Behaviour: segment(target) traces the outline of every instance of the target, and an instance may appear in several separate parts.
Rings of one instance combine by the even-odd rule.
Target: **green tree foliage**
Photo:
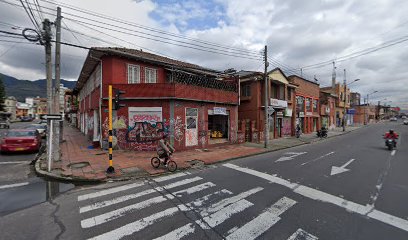
[[[6,96],[5,88],[3,82],[1,75],[0,77],[0,111],[4,111],[5,110],[5,106],[4,104]]]

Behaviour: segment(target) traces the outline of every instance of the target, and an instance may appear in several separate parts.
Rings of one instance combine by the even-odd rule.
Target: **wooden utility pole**
[[[343,133],[346,129],[346,120],[347,122],[346,113],[346,109],[347,95],[346,74],[346,69],[344,69],[344,83],[343,81],[344,87],[344,95],[343,93],[344,98],[344,102],[343,119]]]
[[[265,116],[264,143],[264,147],[266,148],[268,147],[269,139],[269,126],[268,109],[269,103],[268,105],[269,95],[268,87],[269,83],[267,73],[268,62],[267,61],[267,47],[265,44],[264,55],[264,61],[265,65],[264,74],[264,86],[265,90],[264,105]]]

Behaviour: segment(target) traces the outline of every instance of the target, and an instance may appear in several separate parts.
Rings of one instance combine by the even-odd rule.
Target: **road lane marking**
[[[217,191],[206,195],[202,197],[196,199],[190,203],[187,203],[186,205],[187,207],[201,210],[203,209],[199,209],[208,201],[214,196],[232,195],[233,194],[231,191],[224,189]]]
[[[332,152],[330,152],[324,155],[314,159],[301,164],[301,166],[303,166],[310,163],[314,162],[323,158],[331,155],[335,153],[334,151]]]
[[[300,228],[297,231],[291,235],[287,240],[318,240],[318,237],[315,236],[307,232]]]
[[[228,164],[223,164],[223,166],[242,172],[258,177],[265,179],[273,183],[281,185],[290,188],[294,192],[311,199],[323,202],[328,203],[338,206],[350,212],[357,213],[364,216],[371,218],[403,230],[408,232],[408,221],[404,219],[376,210],[371,205],[364,206],[344,199],[309,187],[298,184],[295,184],[283,179],[264,173],[254,170],[246,168],[241,167],[233,164],[227,163]]]
[[[350,169],[346,169],[347,166],[352,163],[355,159],[352,159],[350,160],[341,166],[340,167],[334,166],[332,166],[330,175],[332,176],[338,174],[345,172],[350,171]]]
[[[277,160],[274,162],[279,162],[284,161],[293,160],[294,158],[307,153],[308,152],[287,152],[282,155],[291,155],[289,156],[283,156],[281,157]]]
[[[99,197],[115,193],[127,190],[138,187],[139,187],[145,184],[143,183],[132,183],[134,184],[130,184],[117,187],[111,188],[93,193],[86,194],[84,195],[78,196],[78,201],[81,201]]]
[[[290,208],[297,202],[287,197],[283,197],[261,214],[240,228],[234,229],[234,228],[229,231],[231,233],[225,238],[228,240],[236,240],[241,239],[250,240],[255,239],[264,233],[281,219],[279,216]]]
[[[7,162],[0,162],[0,165],[13,164],[27,164],[32,162],[30,161],[9,161]]]
[[[5,185],[0,185],[0,189],[5,189],[12,188],[16,187],[25,186],[29,184],[29,182],[22,182],[24,183],[20,183]]]
[[[156,240],[176,240],[181,239],[186,236],[195,232],[195,228],[193,224],[191,223],[185,225],[184,226],[179,228],[160,237],[153,239]]]
[[[392,149],[391,156],[394,156],[396,152],[395,148],[393,151]]]
[[[192,173],[186,172],[181,172],[179,173],[173,174],[160,177],[154,178],[152,179],[156,182],[161,182],[169,180],[180,177],[185,176],[190,174]]]
[[[102,234],[92,238],[89,239],[92,240],[118,240],[126,236],[132,235],[132,234],[141,230],[153,224],[157,221],[165,217],[173,216],[174,214],[178,212],[179,209],[177,207],[173,207],[168,209],[167,209],[151,215],[134,222],[128,224],[116,229]]]

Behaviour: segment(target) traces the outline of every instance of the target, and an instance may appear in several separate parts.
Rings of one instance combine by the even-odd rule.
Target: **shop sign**
[[[349,114],[354,115],[356,111],[354,110],[356,109],[347,109],[347,114]]]
[[[304,117],[304,112],[299,112],[299,117]]]
[[[285,111],[284,115],[287,117],[291,117],[292,115],[292,111],[293,113],[292,109],[288,108],[286,108]]]
[[[287,106],[287,101],[276,99],[271,98],[270,101],[270,105],[276,108],[287,108],[288,104]]]
[[[280,118],[283,117],[284,113],[283,115],[283,112],[276,112],[278,118],[279,116]]]
[[[313,113],[311,112],[306,112],[306,116],[313,116]]]
[[[213,114],[216,115],[227,115],[227,109],[222,107],[214,107],[213,110]]]

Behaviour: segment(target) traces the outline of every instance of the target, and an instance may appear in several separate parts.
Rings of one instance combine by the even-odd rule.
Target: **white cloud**
[[[201,1],[176,1],[172,0],[156,2],[152,0],[138,1],[127,0],[107,1],[90,0],[86,1],[72,0],[69,4],[82,8],[120,18],[134,23],[232,47],[244,48],[254,51],[261,51],[266,43],[269,50],[268,55],[282,63],[289,68],[295,68],[338,58],[347,54],[406,35],[408,2],[393,0],[312,0],[308,1],[282,0],[261,0],[247,1],[225,0]],[[386,97],[393,100],[393,104],[407,106],[406,99],[408,72],[405,66],[408,55],[407,42],[350,60],[337,63],[337,80],[343,81],[343,69],[347,69],[347,79],[361,78],[361,81],[352,85],[352,90],[359,91],[364,95],[375,90],[381,92],[372,96],[373,101]],[[255,61],[242,58],[225,56],[157,42],[131,35],[142,29],[103,19],[99,21],[133,29],[133,32],[104,24],[105,28],[117,29],[127,33],[121,33],[100,28],[102,32],[124,39],[131,43],[123,42],[99,32],[93,31],[70,21],[69,13],[78,13],[63,7],[64,22],[72,29],[127,47],[150,49],[174,58],[221,70],[233,67],[237,69],[262,70],[262,60]],[[0,59],[0,72],[27,79],[35,79],[42,76],[44,54],[40,46],[25,46],[31,49],[11,50]],[[76,80],[87,51],[63,46],[63,77]],[[20,9],[0,3],[0,20],[22,26],[31,26],[26,14]],[[88,46],[108,46],[113,44],[104,43],[76,34],[76,38],[65,29],[62,36],[65,41]],[[321,68],[307,69],[303,71],[308,76],[318,76],[322,85],[330,85],[331,69],[330,64]],[[0,42],[0,55],[11,45]],[[178,39],[182,41],[191,42],[185,39]],[[1,24],[0,29],[6,29]],[[32,47],[40,48],[34,51]],[[271,67],[277,64],[271,63]]]

